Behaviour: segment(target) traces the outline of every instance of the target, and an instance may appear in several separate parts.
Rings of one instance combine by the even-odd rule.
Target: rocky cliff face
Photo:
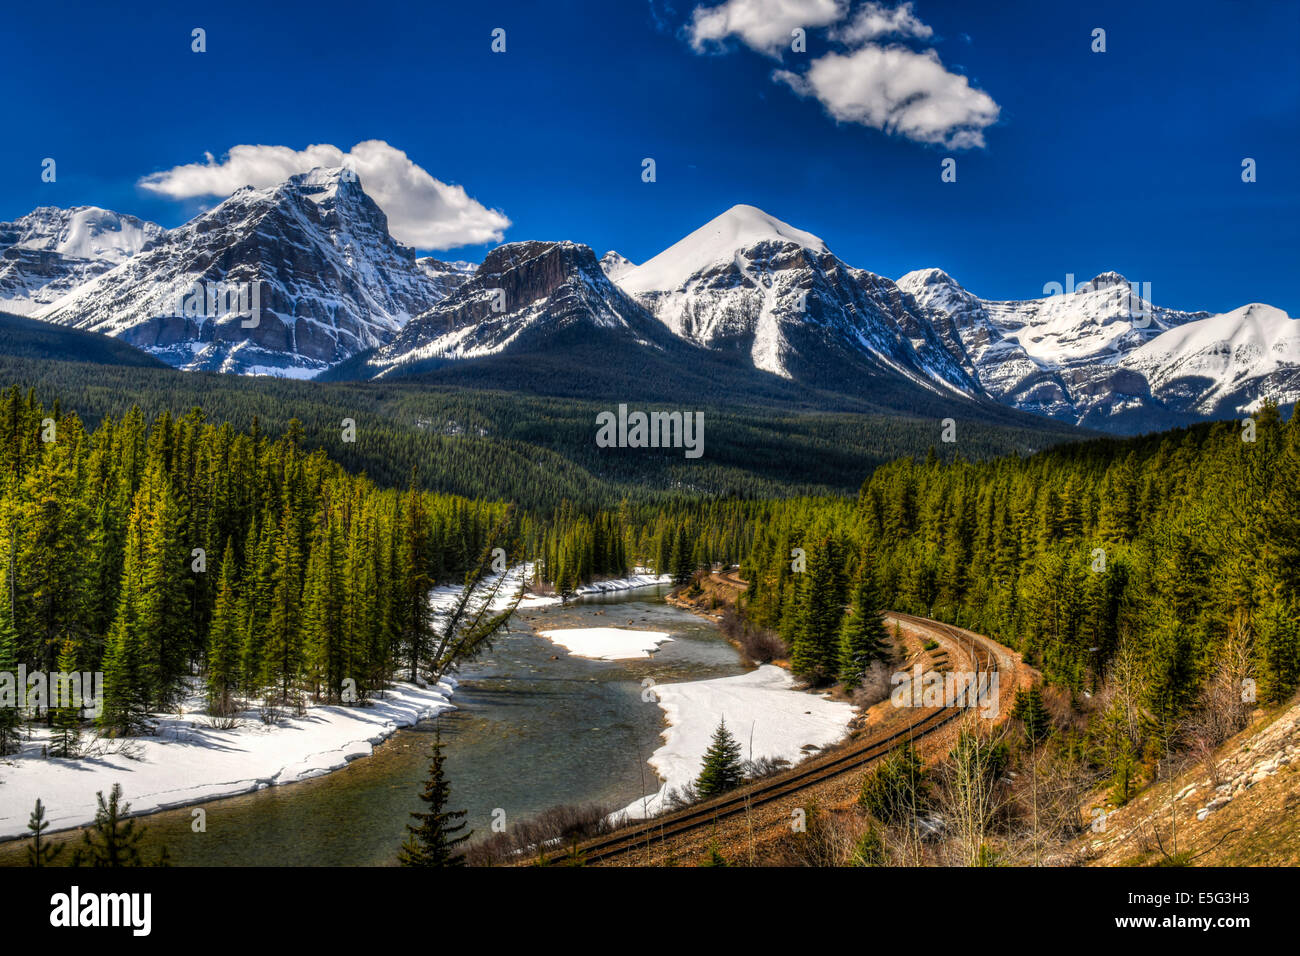
[[[372,368],[381,375],[397,366],[433,359],[462,359],[496,354],[506,349],[535,346],[560,332],[580,332],[582,328],[600,328],[615,331],[640,344],[652,347],[665,334],[655,321],[608,280],[590,247],[570,242],[529,241],[505,244],[489,252],[473,276],[446,299],[413,319],[399,335],[372,358]]]
[[[443,298],[455,277],[432,275],[418,264],[413,251],[390,238],[385,215],[364,192],[354,173],[317,169],[267,189],[243,188],[212,210],[170,232],[137,255],[37,314],[45,320],[117,336],[180,368],[306,376],[391,339],[410,317]]]

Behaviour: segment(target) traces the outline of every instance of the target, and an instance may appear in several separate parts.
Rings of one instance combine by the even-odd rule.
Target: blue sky
[[[0,220],[12,219],[39,205],[97,204],[175,226],[217,198],[168,198],[140,187],[140,179],[246,144],[291,147],[383,140],[441,182],[461,185],[476,202],[509,218],[505,240],[567,238],[643,261],[734,203],[748,202],[821,237],[846,262],[895,278],[912,269],[936,265],[985,298],[1041,296],[1043,284],[1113,269],[1148,283],[1159,305],[1225,311],[1249,301],[1266,301],[1299,316],[1300,157],[1300,5],[1288,3],[915,3],[909,13],[926,28],[877,36],[874,46],[942,62],[934,71],[966,102],[933,101],[939,114],[987,100],[995,103],[996,120],[971,127],[983,146],[934,125],[889,131],[830,115],[816,92],[773,79],[774,70],[806,78],[816,62],[864,46],[844,38],[861,2],[809,0],[810,8],[844,6],[842,19],[808,31],[807,52],[767,55],[743,29],[711,40],[694,10],[718,7],[714,1],[359,4],[313,3],[158,4],[159,10],[123,13],[101,4],[10,4],[0,45],[7,132],[0,154]],[[437,252],[447,258],[478,258],[491,243]],[[957,183],[940,182],[941,161],[957,159]],[[191,53],[193,27],[206,29],[207,53]],[[57,182],[40,182],[44,157],[57,159]],[[1258,182],[1240,181],[1244,157],[1257,160]],[[491,31],[506,29],[506,53],[491,52]],[[657,182],[641,182],[644,157],[656,159]],[[1106,30],[1106,53],[1091,52],[1093,28]]]

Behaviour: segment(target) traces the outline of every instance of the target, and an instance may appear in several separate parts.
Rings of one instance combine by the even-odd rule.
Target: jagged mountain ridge
[[[388,342],[410,318],[444,297],[460,280],[464,270],[431,260],[418,264],[414,251],[394,241],[388,232],[386,216],[364,191],[355,173],[341,169],[317,169],[268,188],[243,187],[213,209],[172,230],[136,255],[36,313],[43,320],[117,336],[179,368],[308,377],[355,354]],[[209,309],[195,316],[177,308],[197,282],[260,283],[260,310],[256,320]]]
[[[1145,299],[1146,289],[1114,272],[1100,274],[1071,292],[1020,301],[982,300],[940,270],[928,269],[906,274],[898,282],[965,366],[995,399],[1023,410],[1105,430],[1134,432],[1247,412],[1268,397],[1286,405],[1300,399],[1300,324],[1274,308],[1255,304],[1220,315],[1163,308]],[[1217,384],[1220,368],[1207,375],[1206,358],[1235,338],[1234,388],[1222,389]],[[1269,320],[1243,328],[1243,317],[1268,315]]]
[[[937,268],[908,273],[896,282],[842,262],[819,238],[749,205],[733,207],[639,266],[612,250],[599,259],[581,243],[527,241],[502,244],[477,265],[421,257],[390,238],[385,217],[352,173],[317,169],[271,188],[243,190],[174,231],[93,207],[39,210],[0,228],[0,292],[45,289],[30,313],[44,321],[114,335],[180,368],[301,376],[392,377],[508,353],[559,350],[596,339],[627,357],[648,348],[660,375],[666,362],[713,361],[808,388],[916,404],[920,390],[934,399],[985,402],[1123,433],[1242,412],[1269,397],[1286,405],[1300,397],[1300,340],[1295,319],[1258,303],[1221,315],[1164,309],[1131,294],[1127,280],[1115,273],[1101,274],[1080,291],[1020,301],[982,300]],[[197,282],[248,282],[261,279],[261,313],[256,328],[246,328],[240,317],[178,314],[173,305]],[[32,261],[57,256],[47,284],[34,283]]]
[[[829,251],[822,240],[748,205],[733,207],[644,264],[622,272],[616,282],[677,335],[706,348],[727,352],[765,372],[827,388],[852,388],[863,376],[896,375],[928,389],[981,397],[979,384],[956,364],[922,318],[910,313],[910,304],[890,280],[846,265]]]

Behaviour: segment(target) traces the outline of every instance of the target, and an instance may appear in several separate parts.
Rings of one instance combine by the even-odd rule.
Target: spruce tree
[[[123,572],[116,615],[105,644],[103,667],[105,678],[103,708],[98,722],[106,731],[129,736],[148,730],[151,691],[141,619],[143,566],[145,561],[146,513],[147,504],[143,490],[136,495],[129,522]]]
[[[135,818],[129,818],[130,804],[121,802],[122,790],[120,783],[114,783],[107,802],[102,791],[96,793],[98,806],[93,824],[83,834],[83,846],[76,855],[75,862],[79,865],[84,863],[96,868],[138,867],[143,865],[139,848],[146,831]]]
[[[686,526],[683,521],[677,527],[670,558],[670,571],[675,586],[679,587],[687,583],[691,578],[695,569],[693,558],[693,553],[687,533]]]
[[[14,700],[0,700],[0,757],[17,752],[21,746],[22,715],[17,705],[18,682],[16,644],[16,638],[7,601],[0,598],[0,675],[6,675],[12,683]],[[6,597],[8,589],[4,588]]]
[[[428,805],[427,810],[410,814],[418,823],[407,825],[408,835],[406,841],[399,851],[399,862],[404,866],[441,867],[459,867],[465,865],[465,856],[456,849],[471,837],[472,831],[462,833],[465,829],[465,811],[451,811],[447,809],[450,796],[450,787],[444,771],[444,759],[439,729],[436,733],[428,779],[419,798]]]
[[[833,680],[839,671],[840,644],[839,634],[844,602],[842,574],[839,550],[834,539],[827,537],[811,550],[801,584],[795,623],[791,637],[791,668],[798,675],[817,685]]]
[[[262,663],[262,683],[279,703],[288,704],[295,700],[295,694],[305,661],[302,630],[302,564],[297,521],[287,503],[282,515],[272,574],[272,599]]]
[[[879,614],[882,603],[870,565],[865,557],[850,599],[850,607],[841,624],[839,635],[839,679],[850,688],[860,683],[869,665],[876,660],[887,661],[889,656],[889,644],[884,624]]]
[[[1040,688],[1036,683],[1027,689],[1017,690],[1011,716],[1023,724],[1027,740],[1034,744],[1040,743],[1052,733],[1051,719],[1043,700]]]
[[[79,755],[80,743],[81,707],[70,700],[65,699],[60,701],[57,707],[51,702],[54,731],[50,743],[50,756],[63,758],[74,758]],[[69,639],[62,643],[57,663],[58,671],[72,679],[77,667],[77,651],[75,642]],[[71,679],[63,682],[60,691],[63,695],[71,696]]]
[[[217,717],[231,717],[235,709],[235,694],[241,682],[240,675],[241,614],[240,603],[235,593],[235,560],[231,540],[227,539],[222,558],[221,571],[213,614],[209,630],[207,668],[207,689],[209,712]]]
[[[723,718],[716,729],[709,747],[705,754],[701,773],[695,784],[696,793],[703,799],[720,794],[735,788],[743,782],[743,768],[740,745],[725,725]]]
[[[27,849],[27,858],[29,867],[45,867],[51,865],[64,849],[63,845],[53,845],[43,841],[43,833],[51,825],[45,818],[45,810],[39,797],[29,819],[27,827],[31,835],[31,844]]]

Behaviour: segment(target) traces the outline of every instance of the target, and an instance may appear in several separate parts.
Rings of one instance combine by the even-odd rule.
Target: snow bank
[[[576,588],[572,594],[575,599],[599,594],[623,591],[672,583],[672,575],[656,575],[643,568],[638,568],[634,574],[621,578],[599,581]],[[520,609],[526,609],[558,605],[562,603],[559,596],[540,596],[526,593],[520,603]]]
[[[574,656],[602,660],[618,660],[650,657],[660,645],[673,640],[666,632],[646,631],[612,627],[597,627],[539,631],[539,635],[565,648]]]
[[[668,791],[694,782],[702,768],[703,758],[720,719],[725,719],[727,727],[740,743],[744,759],[782,758],[794,763],[808,754],[804,747],[822,748],[843,739],[854,713],[852,705],[796,690],[794,677],[775,665],[765,665],[745,674],[705,681],[660,684],[653,687],[668,723],[663,744],[648,760],[664,782],[658,791],[644,800],[637,800],[622,812],[632,819],[661,812]]]
[[[598,594],[624,591],[672,583],[671,575],[656,575],[643,568],[637,568],[631,576],[600,581],[578,587],[572,593],[572,598],[582,598]],[[507,584],[501,588],[495,607],[504,608],[513,599],[519,588],[532,578],[534,566],[530,563],[513,567],[507,572],[508,578]],[[446,612],[453,607],[462,590],[459,586],[445,585],[432,589],[431,600],[436,612]],[[562,601],[559,596],[538,595],[525,591],[517,608],[524,610],[561,605]],[[484,580],[483,591],[492,586],[500,575],[491,575]]]
[[[449,701],[455,686],[454,678],[446,678],[431,687],[398,682],[368,707],[310,706],[303,718],[288,717],[274,726],[263,725],[255,710],[243,715],[243,722],[234,730],[213,730],[203,714],[158,715],[156,735],[126,740],[131,755],[111,752],[123,741],[99,741],[87,733],[82,738],[92,750],[102,746],[106,753],[77,760],[47,759],[40,756],[49,732],[38,730],[19,753],[0,760],[0,839],[22,835],[37,797],[43,801],[53,830],[77,826],[94,821],[97,791],[107,792],[119,781],[134,813],[150,812],[226,797],[311,778],[341,768],[353,759],[370,755],[376,745],[401,727],[411,725],[454,707]]]

